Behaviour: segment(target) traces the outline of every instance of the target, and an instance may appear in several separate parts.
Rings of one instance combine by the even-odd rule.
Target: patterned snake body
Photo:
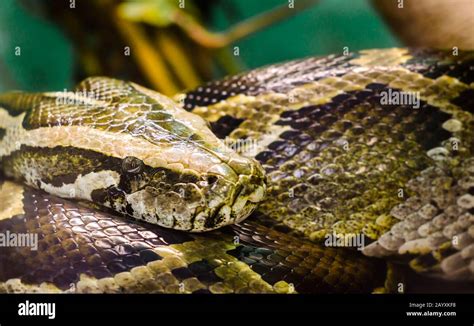
[[[5,234],[39,234],[38,251],[12,246],[0,250],[0,290],[10,292],[148,292],[185,293],[270,292],[285,293],[368,292],[383,286],[387,273],[385,261],[368,256],[386,257],[401,266],[408,262],[413,271],[404,271],[413,278],[445,280],[449,285],[461,281],[465,289],[471,289],[474,272],[474,162],[473,111],[474,55],[469,52],[453,53],[427,50],[388,49],[364,51],[348,55],[306,59],[270,66],[210,83],[177,97],[186,109],[210,122],[211,131],[239,153],[231,151],[207,129],[205,121],[179,108],[176,103],[138,85],[104,78],[88,78],[75,89],[100,96],[80,98],[80,103],[63,101],[72,95],[56,93],[30,94],[10,93],[0,96],[0,154],[4,175],[31,185],[33,189],[5,179],[0,187],[0,230]],[[363,249],[341,248],[327,239],[357,240],[362,239]],[[234,224],[202,235],[157,227],[139,220],[185,231],[202,231]],[[397,95],[403,94],[418,103],[397,103]],[[93,207],[78,200],[87,200],[106,208]],[[389,269],[387,287],[394,272]],[[137,218],[118,217],[117,212]]]

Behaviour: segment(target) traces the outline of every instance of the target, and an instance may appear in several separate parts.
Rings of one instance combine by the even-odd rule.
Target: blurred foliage
[[[295,17],[286,20],[236,43],[241,49],[241,60],[250,68],[258,67],[266,64],[315,55],[324,55],[341,52],[343,47],[347,46],[350,51],[372,48],[383,48],[401,46],[371,5],[370,1],[362,0],[323,0],[314,6],[300,13]],[[218,8],[214,11],[212,26],[218,29],[224,28],[244,17],[250,16],[281,3],[281,0],[263,0],[259,1],[245,0],[235,0],[230,2],[234,11],[233,17],[229,17],[222,8]]]
[[[130,21],[145,23],[159,27],[165,27],[173,24],[173,17],[177,12],[182,10],[179,6],[179,1],[173,0],[143,0],[139,1],[133,0],[135,1],[126,1],[118,5],[118,12],[119,16]],[[197,15],[198,13],[196,8],[193,3],[189,3],[185,6],[184,10],[188,12],[192,15]]]
[[[1,0],[0,5],[0,91],[9,89],[40,90],[62,89],[72,85],[73,57],[72,45],[53,23],[40,18],[23,8],[14,0]],[[20,49],[20,55],[16,55],[18,48]]]
[[[1,0],[0,5],[0,90],[15,88],[30,90],[60,89],[72,86],[75,81],[91,75],[105,75],[132,80],[147,85],[167,94],[172,94],[184,88],[194,87],[204,81],[248,68],[300,57],[340,52],[346,45],[351,51],[365,48],[394,46],[399,45],[366,0],[295,0],[299,10],[314,5],[305,11],[287,10],[288,1],[278,0],[186,0],[184,10],[179,7],[179,0],[76,0],[76,9],[68,8],[69,1],[52,1],[22,0],[23,7],[13,0]],[[22,48],[21,56],[15,56],[15,48],[19,43]],[[233,56],[233,46],[239,46],[239,56]],[[131,56],[124,56],[124,48],[130,47]],[[54,27],[53,20],[59,27]],[[73,63],[80,63],[73,68]]]

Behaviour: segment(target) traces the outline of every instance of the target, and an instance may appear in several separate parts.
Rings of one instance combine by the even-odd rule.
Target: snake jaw
[[[259,203],[265,199],[266,191],[266,182],[264,170],[258,162],[254,160],[249,160],[250,164],[244,166],[244,169],[250,169],[246,171],[250,174],[243,174],[239,175],[239,184],[241,188],[232,206],[232,212],[236,217],[233,223],[239,223],[249,216],[252,213]]]
[[[215,183],[205,191],[207,200],[201,212],[196,217],[194,223],[195,229],[190,231],[199,232],[212,230],[227,225],[241,222],[250,215],[264,198],[266,193],[266,184],[264,171],[258,162],[252,159],[241,158],[241,162],[247,163],[242,165],[229,164],[233,171],[232,175],[237,175],[237,180],[234,182],[229,181],[231,178],[225,175],[218,175]],[[206,207],[211,208],[206,210]]]
[[[208,169],[203,171],[190,171],[179,173],[170,169],[161,169],[151,172],[145,169],[144,173],[149,175],[149,178],[142,179],[143,184],[126,187],[132,190],[126,195],[124,202],[128,207],[127,213],[135,218],[165,227],[192,232],[205,232],[242,221],[250,215],[264,198],[266,191],[266,183],[264,171],[258,162],[253,159],[243,158],[232,152],[228,152],[231,158],[227,163],[221,162],[217,164],[211,160],[207,161]]]

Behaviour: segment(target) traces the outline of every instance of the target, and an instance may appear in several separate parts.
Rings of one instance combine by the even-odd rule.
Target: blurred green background
[[[391,34],[381,19],[367,0],[323,0],[313,7],[285,21],[275,24],[236,43],[240,48],[240,58],[246,67],[250,68],[280,61],[314,55],[322,55],[341,51],[346,46],[352,51],[367,48],[379,48],[397,46],[398,42]],[[0,91],[11,89],[20,89],[33,91],[60,90],[73,86],[74,51],[72,44],[55,24],[26,9],[15,0],[1,0],[0,5]],[[225,5],[218,5],[212,9],[210,21],[205,23],[213,30],[223,30],[232,24],[286,2],[281,0],[225,0]],[[229,7],[234,12],[231,19],[228,14]],[[16,55],[17,47],[21,50],[21,55]]]

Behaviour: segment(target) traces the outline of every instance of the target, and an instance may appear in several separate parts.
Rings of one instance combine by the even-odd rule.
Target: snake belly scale
[[[389,292],[394,269],[401,271],[407,290],[416,291],[417,281],[449,287],[460,283],[465,291],[472,291],[474,275],[474,123],[474,55],[465,51],[454,57],[451,52],[420,49],[366,50],[348,55],[304,59],[265,67],[208,84],[176,96],[177,102],[133,83],[98,77],[88,78],[71,93],[7,93],[0,96],[0,161],[4,176],[0,185],[0,229],[3,239],[11,235],[37,234],[38,249],[8,245],[0,249],[0,292],[14,292],[291,293],[371,292],[384,287]],[[366,243],[361,250],[327,245],[324,241],[331,235],[347,238],[362,237]],[[416,94],[417,105],[382,101],[387,94]]]

